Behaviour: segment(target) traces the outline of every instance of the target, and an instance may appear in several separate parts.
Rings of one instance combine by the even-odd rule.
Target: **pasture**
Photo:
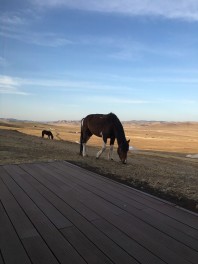
[[[130,139],[130,144],[133,148],[128,155],[128,163],[124,165],[120,163],[116,151],[116,143],[114,150],[114,161],[108,161],[107,156],[108,148],[98,161],[95,158],[96,153],[100,148],[102,143],[101,139],[93,136],[88,142],[87,147],[88,157],[84,157],[79,156],[79,150],[80,126],[80,122],[37,123],[29,122],[15,122],[1,121],[0,126],[0,164],[17,164],[27,162],[65,160],[121,182],[151,193],[174,202],[191,210],[198,211],[198,159],[187,158],[186,155],[198,153],[198,123],[194,122],[178,123],[154,122],[124,122],[123,125],[127,139]],[[51,130],[54,136],[54,140],[40,137],[43,129]]]

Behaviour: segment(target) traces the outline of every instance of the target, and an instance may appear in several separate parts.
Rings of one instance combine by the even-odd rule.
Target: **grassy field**
[[[124,122],[124,128],[127,139],[128,138],[131,140],[130,145],[134,146],[136,149],[143,150],[159,151],[166,152],[186,154],[198,154],[198,123],[194,122],[176,123],[156,122],[152,122],[134,123]],[[20,132],[31,135],[34,135],[40,137],[43,129],[51,130],[56,140],[65,140],[73,142],[79,141],[80,126],[80,122],[69,122],[65,124],[60,123],[56,124],[52,123],[51,124],[39,123],[30,123],[22,122],[8,123],[4,122],[0,124],[0,128],[7,128],[16,129]],[[88,144],[95,146],[101,146],[101,139],[94,136],[93,135]]]
[[[106,152],[98,161],[94,158],[101,145],[101,139],[93,136],[88,143],[88,152],[89,156],[84,158],[79,155],[79,150],[80,122],[55,123],[49,124],[44,123],[22,122],[14,122],[0,121],[0,164],[18,163],[42,161],[48,162],[55,160],[66,160],[73,163],[101,174],[144,191],[146,191],[171,201],[184,207],[194,211],[198,211],[198,159],[191,159],[186,157],[187,154],[198,154],[198,123],[173,123],[153,122],[123,123],[126,137],[131,139],[130,144],[136,149],[129,152],[127,165],[120,164],[116,151],[114,151],[114,161],[108,161]],[[54,140],[41,139],[41,131],[44,129],[50,129],[54,135]]]

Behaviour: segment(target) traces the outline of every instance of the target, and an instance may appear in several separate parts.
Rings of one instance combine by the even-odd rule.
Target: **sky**
[[[0,0],[0,117],[39,121],[79,120],[89,114],[114,112],[122,121],[133,120],[180,121],[198,121],[198,0],[50,0]]]

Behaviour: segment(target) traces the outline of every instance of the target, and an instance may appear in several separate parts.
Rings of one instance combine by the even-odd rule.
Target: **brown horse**
[[[42,133],[42,137],[44,137],[44,135],[47,135],[50,140],[50,136],[53,141],[53,136],[52,132],[47,130],[43,130]]]
[[[129,144],[130,140],[127,141],[125,135],[123,127],[120,121],[116,115],[112,113],[110,113],[106,115],[100,114],[92,114],[87,116],[81,120],[81,126],[80,149],[80,155],[86,156],[86,144],[89,139],[92,135],[95,135],[99,137],[102,137],[103,141],[103,145],[101,150],[96,154],[96,158],[99,158],[101,154],[105,151],[106,147],[107,139],[110,138],[110,148],[108,156],[109,159],[112,159],[113,149],[115,139],[117,139],[118,147],[117,152],[121,161],[121,162],[125,164],[127,160],[127,153],[129,149]]]

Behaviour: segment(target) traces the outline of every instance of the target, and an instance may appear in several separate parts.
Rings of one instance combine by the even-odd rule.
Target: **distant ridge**
[[[122,123],[126,125],[129,124],[135,124],[145,126],[153,124],[166,124],[173,125],[184,124],[188,125],[193,124],[197,124],[198,122],[194,121],[166,121],[148,120],[131,120],[127,121],[121,121]],[[79,124],[80,122],[80,120],[66,120],[48,121],[43,121],[27,120],[11,118],[0,118],[0,121],[3,122],[20,122],[35,123],[39,123],[56,124]]]
[[[28,120],[9,118],[0,118],[0,121],[3,122],[12,122],[13,123],[18,122],[33,123],[54,123],[57,121],[53,122],[55,121],[42,121]]]

